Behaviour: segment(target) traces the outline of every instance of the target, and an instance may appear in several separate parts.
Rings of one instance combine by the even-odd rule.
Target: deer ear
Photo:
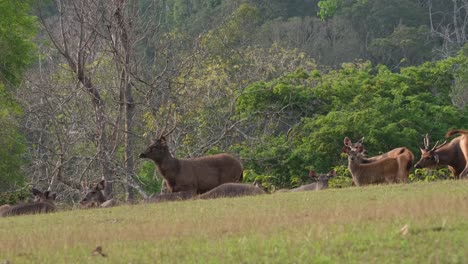
[[[347,155],[350,151],[351,150],[349,146],[343,146],[342,148],[342,152],[345,153],[347,153]]]
[[[351,139],[350,141],[349,137],[345,137],[344,140],[344,145],[347,146],[351,145]]]
[[[363,144],[364,138],[363,136],[361,139],[357,141],[357,143],[362,144]]]
[[[49,195],[51,196],[49,198],[53,200],[57,199],[56,198],[56,193],[55,192]]]
[[[316,177],[316,174],[314,170],[310,170],[309,173],[309,177],[314,178]]]
[[[106,180],[102,180],[97,184],[96,188],[100,190],[106,189],[105,188],[106,182],[104,181]]]
[[[33,195],[38,196],[36,195],[41,195],[42,193],[42,192],[35,188],[32,188],[32,191]]]
[[[336,175],[336,171],[334,170],[332,170],[328,173],[329,177],[335,177]]]

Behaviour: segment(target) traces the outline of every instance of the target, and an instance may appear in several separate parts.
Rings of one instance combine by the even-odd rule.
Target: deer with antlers
[[[179,159],[172,156],[169,150],[166,138],[175,128],[175,126],[170,132],[162,135],[149,146],[139,157],[153,160],[157,166],[158,170],[163,177],[170,193],[179,192],[187,192],[193,195],[204,193],[224,183],[233,182],[240,182],[243,177],[243,169],[239,160],[231,155],[225,153],[196,158]],[[192,195],[186,195],[187,198]],[[185,195],[180,196],[185,198]]]
[[[348,167],[352,175],[354,184],[358,186],[370,184],[408,182],[409,171],[414,157],[413,153],[408,149],[404,147],[394,149],[388,152],[378,156],[367,158],[365,155],[365,150],[362,144],[362,140],[357,144],[353,144],[349,138],[345,136],[344,143],[343,152],[348,154]]]
[[[447,166],[456,178],[464,178],[468,176],[468,130],[461,130],[453,129],[448,131],[445,137],[448,138],[459,133],[461,135],[453,139],[448,144],[446,140],[440,145],[438,140],[432,148],[430,148],[429,137],[427,133],[423,141],[424,145],[424,149],[420,147],[421,153],[421,159],[415,164],[415,168],[437,168]]]

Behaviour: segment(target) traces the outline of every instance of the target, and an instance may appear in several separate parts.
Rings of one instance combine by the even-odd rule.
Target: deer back
[[[47,191],[43,193],[33,187],[33,193],[36,197],[34,202],[15,205],[14,206],[6,207],[1,215],[3,217],[20,215],[29,214],[34,214],[56,212],[56,207],[54,201],[56,197],[56,193],[51,193]]]
[[[235,183],[225,183],[205,193],[198,196],[199,199],[209,199],[225,197],[232,197],[249,196],[266,194],[266,192],[260,188],[256,186],[251,184]]]

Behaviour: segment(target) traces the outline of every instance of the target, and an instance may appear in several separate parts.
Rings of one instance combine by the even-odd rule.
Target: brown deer
[[[448,167],[455,177],[460,179],[468,176],[468,130],[456,130],[454,129],[447,132],[445,136],[447,138],[457,134],[461,135],[453,139],[447,144],[446,141],[439,145],[437,141],[433,148],[429,148],[429,137],[426,133],[424,140],[424,149],[420,147],[421,153],[421,159],[415,164],[415,168],[436,168],[446,166]]]
[[[159,171],[165,180],[168,188],[171,193],[176,192],[188,192],[200,194],[208,191],[224,183],[233,182],[238,182],[242,180],[243,170],[242,166],[239,160],[228,154],[220,154],[196,158],[184,159],[177,159],[170,154],[168,146],[165,137],[162,136],[146,149],[139,157],[153,160],[156,164]]]
[[[311,191],[326,189],[328,188],[328,183],[330,178],[336,176],[336,171],[332,170],[326,174],[321,174],[317,175],[312,169],[309,174],[309,176],[317,181],[313,183],[300,186],[289,190],[290,192]]]
[[[360,149],[352,149],[352,144],[349,138],[345,136],[344,143],[343,152],[348,154],[348,167],[352,175],[354,184],[358,186],[372,184],[389,183],[406,182],[408,181],[409,169],[411,165],[411,155],[399,155],[395,157],[382,157],[373,161],[364,157],[364,155]],[[410,154],[412,153],[408,150]]]
[[[105,180],[101,180],[101,181],[95,184],[88,187],[88,190],[85,196],[80,202],[80,204],[82,208],[105,207],[110,207],[118,205],[117,200],[113,199],[107,199],[104,193],[106,182]]]
[[[18,204],[13,206],[5,207],[5,209],[0,212],[0,216],[4,217],[28,214],[34,214],[54,212],[56,211],[56,207],[54,203],[56,197],[56,193],[50,193],[50,191],[46,191],[43,193],[33,187],[32,191],[35,197],[35,201],[31,203]]]
[[[382,159],[387,157],[396,158],[401,155],[406,156],[406,157],[411,159],[411,163],[414,159],[414,155],[410,150],[405,147],[402,147],[396,148],[390,151],[377,156],[369,157],[367,157],[368,152],[363,145],[364,137],[361,138],[361,139],[354,143],[353,143],[348,139],[350,143],[349,145],[352,151],[353,150],[362,153],[365,158],[362,162],[368,163]]]
[[[151,196],[147,199],[146,198],[145,203],[157,203],[162,202],[179,201],[186,200],[190,199],[194,197],[194,193],[190,192],[174,192],[176,193],[171,193],[155,194]]]
[[[266,192],[257,186],[252,184],[236,183],[225,183],[220,185],[213,189],[205,193],[198,196],[197,198],[202,199],[210,199],[227,197],[231,197],[250,196],[266,194]]]
[[[398,170],[395,182],[399,182],[406,183],[409,181],[409,173],[412,163],[414,160],[414,155],[407,147],[402,147],[396,148],[390,151],[377,156],[367,157],[367,151],[363,144],[364,137],[355,143],[352,143],[348,137],[345,137],[344,142],[345,147],[354,152],[359,153],[359,162],[363,164],[367,164],[389,158],[395,159],[398,164]]]

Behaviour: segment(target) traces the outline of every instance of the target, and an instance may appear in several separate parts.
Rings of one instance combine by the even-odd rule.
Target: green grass
[[[127,206],[105,209],[64,211],[52,214],[0,218],[0,261],[8,260],[12,263],[231,263],[468,263],[468,181],[464,180],[338,189],[331,189],[317,192],[287,193],[250,197],[178,202],[159,204]],[[107,257],[91,256],[92,249],[100,245]],[[408,232],[405,236],[399,229],[408,224]]]

